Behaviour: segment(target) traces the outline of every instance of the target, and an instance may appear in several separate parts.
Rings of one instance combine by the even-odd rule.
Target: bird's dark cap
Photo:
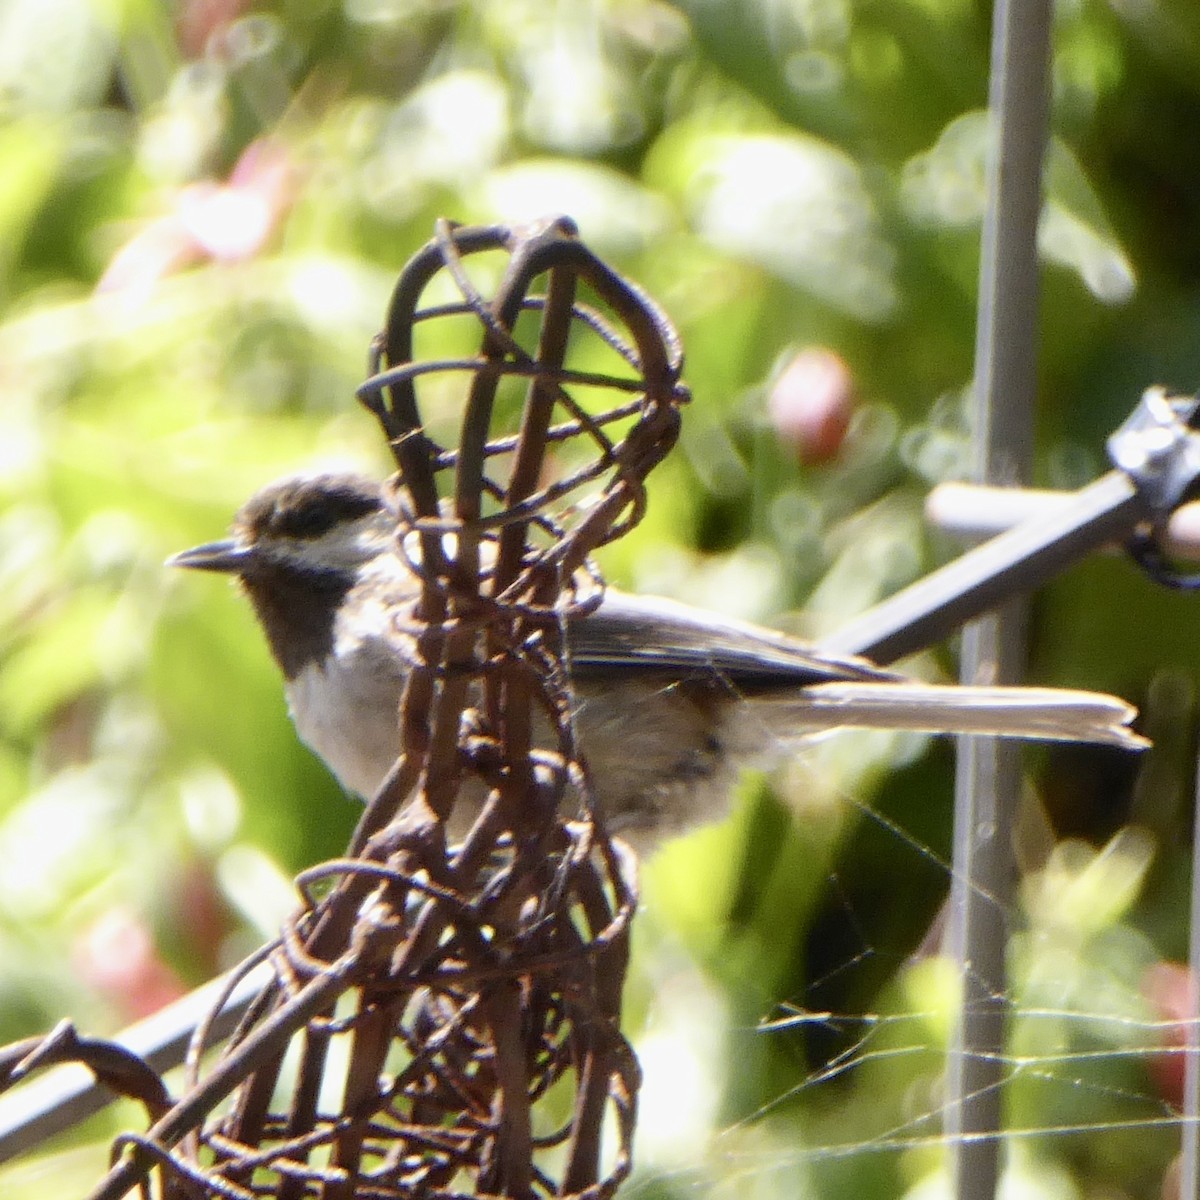
[[[289,477],[266,486],[248,500],[236,515],[233,527],[244,543],[254,544],[265,538],[317,539],[340,523],[377,513],[382,509],[381,485],[358,475],[345,473],[330,474]]]

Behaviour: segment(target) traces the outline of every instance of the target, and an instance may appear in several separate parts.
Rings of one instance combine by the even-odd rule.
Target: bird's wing
[[[609,589],[596,612],[568,621],[568,643],[572,673],[579,677],[635,672],[718,676],[742,691],[848,681],[881,682],[903,678],[858,658],[825,654],[806,644],[778,633],[661,598],[632,595]]]

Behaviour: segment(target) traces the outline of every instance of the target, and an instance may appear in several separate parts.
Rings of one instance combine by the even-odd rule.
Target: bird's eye
[[[339,519],[338,514],[334,512],[330,506],[323,504],[309,504],[298,507],[287,507],[276,511],[274,523],[277,534],[304,539],[317,537],[331,529]]]
[[[312,539],[322,535],[339,524],[351,522],[377,511],[380,506],[379,497],[356,490],[344,489],[328,491],[319,496],[293,497],[291,503],[281,503],[276,507],[273,523],[278,534],[303,539]]]

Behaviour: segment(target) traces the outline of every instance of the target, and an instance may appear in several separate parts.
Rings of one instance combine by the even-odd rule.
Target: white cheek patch
[[[388,549],[392,536],[391,528],[376,515],[367,517],[347,525],[339,526],[317,538],[289,538],[284,540],[284,552],[287,559],[309,563],[314,569],[343,572],[356,570]]]

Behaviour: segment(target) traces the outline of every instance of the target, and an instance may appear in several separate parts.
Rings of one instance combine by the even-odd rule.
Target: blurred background
[[[925,530],[920,507],[930,485],[966,475],[991,7],[980,0],[611,0],[550,4],[528,0],[5,0],[0,6],[0,1042],[44,1030],[67,1014],[87,1033],[106,1034],[199,983],[262,942],[292,904],[291,874],[342,849],[359,811],[292,734],[276,672],[245,603],[220,579],[169,576],[167,554],[219,535],[248,493],[281,474],[320,464],[383,472],[389,462],[374,423],[352,399],[397,272],[443,216],[477,222],[569,212],[592,247],[654,294],[682,331],[693,395],[678,453],[654,475],[647,521],[604,559],[611,581],[813,634],[831,627],[959,551]],[[937,1197],[948,1193],[940,1135],[942,1061],[952,1017],[956,968],[939,956],[938,914],[948,886],[953,747],[933,739],[858,732],[824,740],[777,776],[746,778],[731,819],[669,846],[648,862],[628,1020],[647,1071],[634,1195]],[[1022,878],[1010,949],[1014,1005],[1007,1098],[1011,1195],[1058,1198],[1155,1196],[1178,1139],[1179,1030],[1186,946],[1198,601],[1160,590],[1115,554],[1081,563],[1036,597],[1031,680],[1114,690],[1139,704],[1156,749],[1137,760],[1099,748],[1030,749],[1026,801],[1015,839]],[[1104,470],[1103,441],[1148,385],[1200,386],[1200,11],[1191,0],[1060,0],[1054,29],[1053,122],[1041,240],[1044,260],[1037,483],[1073,489]],[[78,1194],[99,1174],[120,1112],[0,1175],[6,1197]],[[950,647],[907,666],[933,679],[954,673]]]

